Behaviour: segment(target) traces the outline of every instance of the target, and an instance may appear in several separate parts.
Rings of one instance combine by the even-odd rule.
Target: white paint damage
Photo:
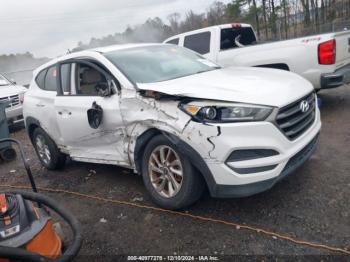
[[[161,131],[165,134],[171,134],[186,142],[195,143],[202,147],[202,150],[207,150],[213,146],[209,140],[210,136],[217,136],[216,127],[210,127],[214,132],[208,132],[208,125],[205,131],[197,130],[195,131],[190,128],[185,128],[191,123],[191,117],[186,114],[178,108],[179,102],[175,97],[172,99],[156,99],[142,96],[136,91],[132,90],[122,91],[120,102],[120,110],[124,122],[126,134],[128,138],[124,148],[124,151],[129,157],[131,167],[135,167],[134,158],[134,151],[137,138],[139,137],[148,130],[154,128]],[[210,150],[207,155],[202,156],[205,158],[209,158]]]

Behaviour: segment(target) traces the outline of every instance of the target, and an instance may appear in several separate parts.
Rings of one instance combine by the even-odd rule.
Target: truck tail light
[[[318,54],[319,64],[330,65],[335,63],[336,59],[336,42],[335,40],[332,40],[319,44],[318,49]]]

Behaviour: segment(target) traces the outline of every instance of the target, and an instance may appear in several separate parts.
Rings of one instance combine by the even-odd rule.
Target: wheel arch
[[[140,135],[136,140],[134,152],[134,162],[136,170],[140,175],[142,171],[143,154],[146,147],[151,138],[157,135],[162,135],[166,137],[178,148],[180,152],[188,158],[191,162],[195,169],[197,169],[204,179],[209,190],[212,195],[215,193],[216,183],[210,170],[206,163],[196,150],[194,149],[188,144],[182,140],[178,137],[172,134],[162,130],[155,128],[151,128]]]
[[[283,70],[287,71],[291,71],[290,70],[289,66],[285,63],[271,63],[273,64],[268,64],[258,65],[254,67],[259,67],[270,68]]]
[[[156,128],[152,128],[147,130],[139,136],[137,137],[134,150],[134,162],[136,171],[137,171],[140,175],[142,171],[142,167],[143,153],[144,151],[146,146],[151,138],[157,135],[161,134],[165,131],[162,131]]]
[[[32,136],[35,129],[39,127],[41,127],[39,120],[36,119],[32,117],[27,117],[25,120],[25,124],[27,133],[29,136],[30,140],[32,140]]]

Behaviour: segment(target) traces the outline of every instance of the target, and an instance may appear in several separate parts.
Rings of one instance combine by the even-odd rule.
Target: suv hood
[[[282,107],[300,98],[313,91],[313,85],[303,78],[293,73],[281,70],[262,68],[238,67],[229,67],[198,74],[161,82],[142,84],[137,84],[138,89],[156,91],[170,95],[183,96],[195,98],[246,103]]]
[[[16,85],[9,85],[5,86],[0,86],[0,98],[15,95],[26,92],[28,90],[25,87]]]

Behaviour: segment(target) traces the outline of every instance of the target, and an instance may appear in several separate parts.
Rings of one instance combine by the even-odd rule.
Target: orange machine
[[[44,209],[36,207],[30,202],[28,200],[24,200],[22,196],[17,194],[4,194],[0,194],[0,245],[5,246],[20,247],[37,254],[53,259],[58,258],[61,254],[62,243],[53,226],[52,220],[47,211]]]

